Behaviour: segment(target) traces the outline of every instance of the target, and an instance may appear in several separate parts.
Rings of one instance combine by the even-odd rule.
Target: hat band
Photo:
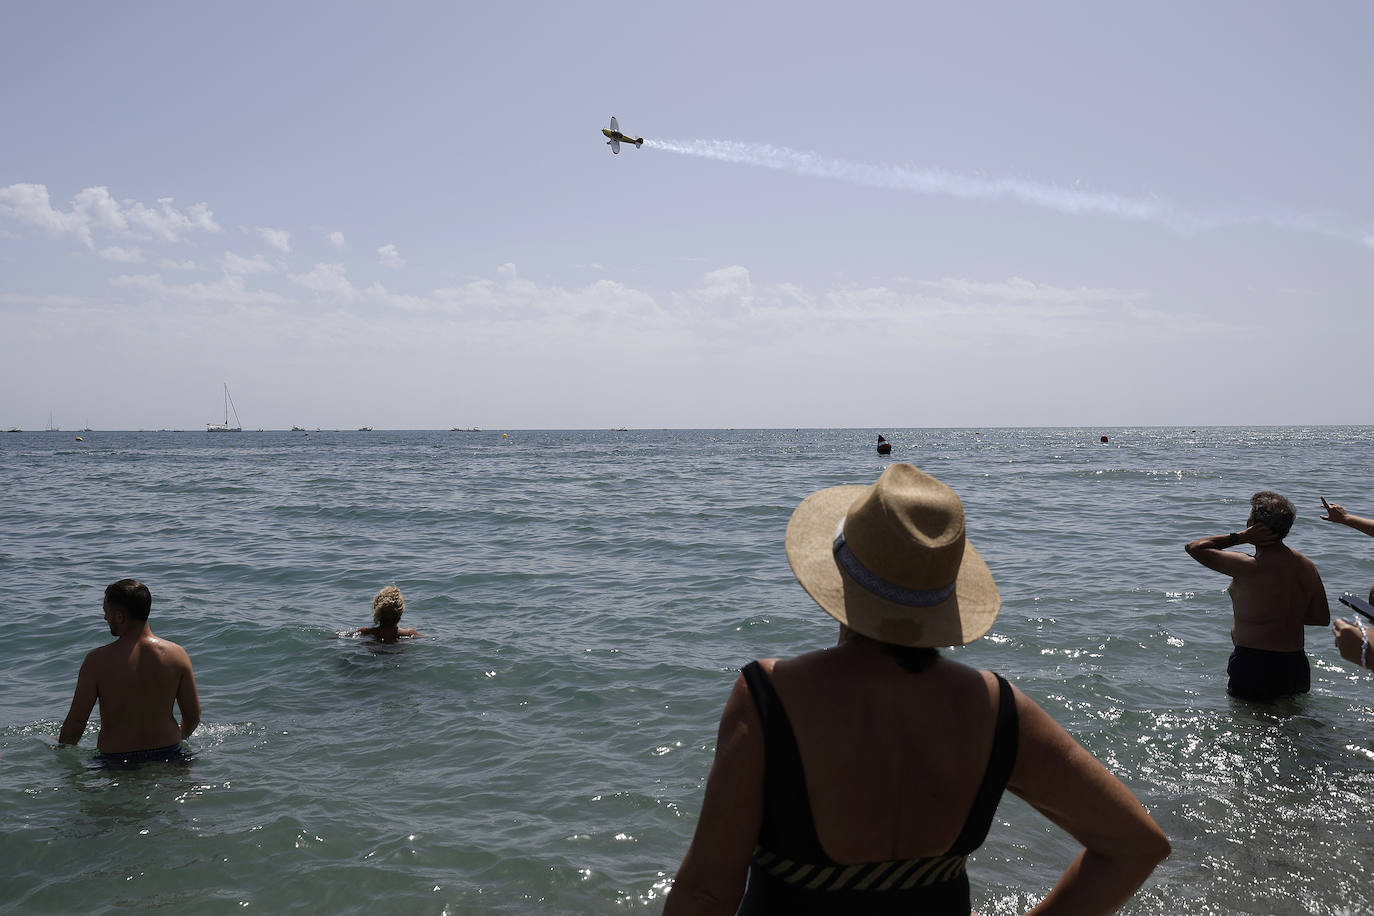
[[[867,591],[886,601],[908,607],[928,607],[942,603],[955,593],[957,580],[944,587],[928,590],[912,589],[889,582],[866,568],[847,546],[843,530],[844,522],[843,517],[837,528],[833,543],[833,552],[838,565],[859,585]]]

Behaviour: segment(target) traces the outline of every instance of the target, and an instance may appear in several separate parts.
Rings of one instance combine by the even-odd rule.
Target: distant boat
[[[475,427],[467,427],[463,428],[457,427],[452,427],[449,431],[472,432],[477,432],[481,431],[480,428],[473,426]]]
[[[297,425],[293,425],[290,431],[296,432],[298,431],[303,432],[307,431],[304,428]]]
[[[7,432],[12,433],[19,433],[23,430],[17,427],[12,427],[7,430]]]
[[[52,412],[50,415],[49,422],[47,426],[46,431],[51,432],[60,431],[60,429],[55,425]]]
[[[242,426],[227,389],[227,383],[224,383],[224,419],[222,424],[207,422],[206,427],[206,432],[242,432]],[[232,408],[234,416],[234,426],[229,424],[229,414]]]
[[[365,426],[363,427],[359,427],[357,431],[367,431],[369,432],[374,430],[371,426]]]

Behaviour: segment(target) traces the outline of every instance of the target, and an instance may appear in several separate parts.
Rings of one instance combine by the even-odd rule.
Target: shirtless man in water
[[[1327,626],[1331,619],[1324,586],[1315,566],[1308,558],[1283,543],[1297,514],[1291,502],[1273,491],[1262,491],[1251,497],[1251,511],[1244,531],[1193,540],[1184,547],[1190,556],[1203,565],[1233,578],[1228,590],[1233,604],[1232,640],[1235,646],[1228,663],[1228,694],[1262,701],[1309,691],[1310,671],[1305,651],[1304,626]],[[1255,546],[1254,557],[1224,549],[1247,543]]]
[[[102,760],[109,762],[140,762],[150,760],[178,760],[186,755],[179,742],[190,736],[199,724],[201,711],[190,659],[181,646],[154,636],[147,622],[152,598],[147,587],[134,579],[124,579],[107,586],[104,599],[104,619],[116,641],[89,652],[81,666],[72,703],[58,737],[59,744],[78,744],[96,701],[100,704],[100,727],[96,744]],[[179,724],[172,712],[174,701],[183,718]]]

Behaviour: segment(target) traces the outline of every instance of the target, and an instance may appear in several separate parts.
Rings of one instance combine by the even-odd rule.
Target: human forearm
[[[727,916],[736,912],[739,899],[736,895],[735,903],[731,903],[692,884],[679,878],[675,883],[668,896],[663,911],[663,916]]]
[[[188,660],[186,671],[179,686],[176,698],[177,706],[182,716],[181,725],[181,739],[186,739],[192,734],[201,721],[201,707],[194,677],[190,669]]]
[[[1230,533],[1217,535],[1196,539],[1187,543],[1184,548],[1190,555],[1196,557],[1199,552],[1207,550],[1222,550],[1239,545],[1241,536],[1239,532]]]
[[[1169,848],[1166,840],[1161,848],[1151,853],[1133,857],[1108,856],[1085,849],[1064,873],[1049,894],[1038,904],[1027,912],[1027,916],[1050,916],[1054,914],[1103,914],[1115,912],[1141,886],[1159,863],[1168,855]]]
[[[1364,624],[1361,620],[1353,623],[1338,619],[1332,626],[1336,645],[1341,656],[1347,660],[1368,669],[1374,670],[1374,660],[1369,651],[1368,637],[1371,624]]]
[[[78,679],[73,698],[58,737],[59,744],[72,745],[79,743],[98,698],[98,694],[88,663],[83,663]]]
[[[1341,523],[1369,536],[1374,536],[1374,519],[1355,516],[1347,514],[1341,521]]]
[[[62,725],[57,741],[61,745],[73,745],[79,743],[85,729],[87,722],[86,718],[77,718],[69,714]]]

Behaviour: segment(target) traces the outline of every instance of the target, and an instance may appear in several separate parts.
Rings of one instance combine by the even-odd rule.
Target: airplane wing
[[[620,143],[615,139],[613,138],[607,141],[611,147],[614,154],[618,154],[620,147]]]
[[[620,131],[617,120],[613,115],[610,119],[610,129],[615,132],[619,132]]]

